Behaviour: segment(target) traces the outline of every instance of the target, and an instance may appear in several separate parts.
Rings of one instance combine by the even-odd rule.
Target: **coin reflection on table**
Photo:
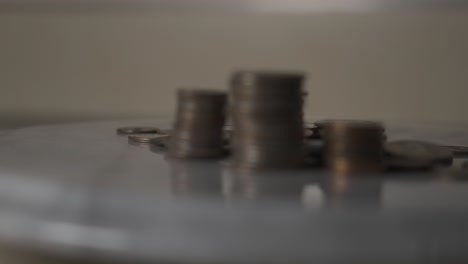
[[[314,182],[314,179],[306,175],[290,177],[285,179],[285,175],[271,172],[264,172],[264,173],[247,170],[226,170],[223,174],[223,181],[222,181],[224,197],[227,203],[234,202],[258,202],[265,201],[269,202],[277,200],[285,201],[299,204],[301,203],[302,191],[305,186]]]
[[[198,198],[202,198],[206,196],[221,196],[221,192],[222,188],[221,183],[221,167],[218,163],[202,161],[192,161],[172,159],[168,160],[170,165],[171,175],[171,192],[177,197]]]
[[[325,197],[325,202],[324,206],[327,208],[354,208],[359,207],[368,209],[371,208],[380,208],[381,206],[383,184],[381,180],[377,179],[368,179],[347,177],[345,176],[329,175],[329,177],[324,177],[320,185]]]

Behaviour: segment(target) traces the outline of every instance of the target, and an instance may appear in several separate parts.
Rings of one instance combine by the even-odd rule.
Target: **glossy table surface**
[[[311,168],[300,171],[257,174],[230,170],[223,161],[187,162],[166,159],[163,153],[146,145],[129,144],[127,137],[116,135],[115,128],[128,125],[152,125],[163,128],[169,127],[170,123],[163,120],[139,120],[126,122],[99,122],[41,126],[17,129],[0,134],[0,240],[5,242],[55,254],[103,259],[161,260],[188,263],[333,263],[365,262],[434,263],[446,261],[468,261],[468,183],[448,180],[433,173],[407,173],[379,175],[362,178],[335,178],[318,169]],[[389,139],[420,139],[448,145],[468,145],[468,129],[463,128],[389,124],[386,129]],[[454,166],[460,166],[461,158],[455,161]]]

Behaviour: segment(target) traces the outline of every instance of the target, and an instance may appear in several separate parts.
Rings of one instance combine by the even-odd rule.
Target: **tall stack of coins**
[[[231,80],[231,92],[232,98],[230,110],[234,132],[233,138],[231,162],[234,167],[239,168],[262,169],[286,169],[302,167],[304,160],[304,144],[303,114],[302,110],[303,104],[303,96],[302,85],[304,77],[300,74],[269,72],[257,72],[241,71],[234,74]]]
[[[178,91],[178,104],[176,118],[173,131],[170,138],[169,147],[169,156],[173,158],[186,159],[204,159],[217,158],[223,156],[225,152],[223,145],[223,127],[225,120],[225,112],[227,97],[227,93],[202,89],[182,89]]]
[[[325,148],[324,159],[327,167],[333,174],[369,174],[381,172],[383,169],[383,153],[382,126],[372,123],[352,122],[335,121],[324,126]]]

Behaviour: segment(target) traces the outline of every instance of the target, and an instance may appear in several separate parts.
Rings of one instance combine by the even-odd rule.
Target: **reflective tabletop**
[[[346,263],[352,262],[407,263],[435,263],[451,261],[468,262],[468,183],[462,180],[452,180],[432,172],[387,174],[364,177],[335,177],[319,169],[310,168],[299,171],[260,173],[231,170],[225,161],[184,161],[167,159],[162,151],[143,144],[128,143],[127,137],[116,135],[116,128],[129,125],[149,125],[165,128],[170,127],[170,121],[162,120],[147,120],[80,123],[30,127],[13,130],[0,134],[0,240],[7,243],[53,254],[106,260],[159,261],[190,263]],[[446,145],[468,145],[468,129],[422,125],[401,125],[387,124],[388,139],[414,139],[427,140]],[[462,156],[453,162],[455,167],[465,160]]]

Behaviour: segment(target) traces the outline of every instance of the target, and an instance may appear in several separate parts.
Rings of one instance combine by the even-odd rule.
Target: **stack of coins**
[[[326,166],[332,173],[341,175],[352,174],[369,174],[381,172],[384,168],[383,163],[383,153],[382,126],[371,123],[348,122],[337,121],[326,124],[324,128],[325,133],[324,146],[325,150],[324,157]]]
[[[225,112],[227,97],[226,93],[216,91],[200,89],[182,89],[178,91],[178,105],[174,129],[171,135],[169,145],[169,157],[181,159],[208,159],[221,157],[225,153],[223,145],[223,127],[225,120]]]
[[[304,141],[303,114],[302,110],[303,104],[303,97],[302,84],[304,77],[300,74],[264,72],[237,72],[231,78],[231,93],[232,97],[230,111],[234,132],[232,146],[232,166],[236,168],[263,169],[285,169],[302,167],[304,160]]]

